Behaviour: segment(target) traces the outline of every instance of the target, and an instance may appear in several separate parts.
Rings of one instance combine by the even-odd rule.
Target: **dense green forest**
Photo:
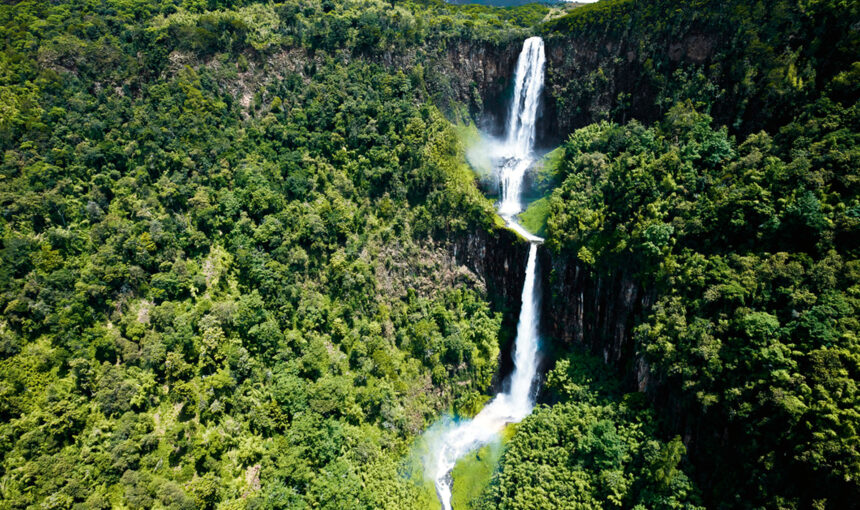
[[[550,256],[582,266],[593,278],[609,278],[622,267],[655,299],[631,325],[635,356],[648,366],[654,385],[644,393],[624,383],[629,365],[610,367],[578,346],[544,338],[548,369],[535,413],[506,433],[500,456],[484,457],[486,476],[469,488],[455,485],[455,500],[473,508],[854,508],[860,500],[860,111],[860,12],[853,1],[815,0],[745,2],[609,0],[567,10],[538,4],[509,8],[416,1],[36,0],[0,4],[0,500],[0,508],[439,508],[416,454],[422,432],[446,413],[469,416],[491,396],[510,332],[502,328],[507,311],[481,274],[455,261],[452,248],[475,231],[495,235],[503,227],[468,166],[455,124],[474,123],[442,61],[453,44],[501,50],[535,33],[563,46],[567,37],[622,37],[636,42],[650,64],[636,100],[622,91],[596,109],[583,104],[607,86],[609,71],[588,69],[588,80],[562,82],[545,99],[576,128],[545,161],[534,181],[538,200],[523,223],[544,235]],[[720,50],[708,65],[675,63],[656,34],[681,34],[692,25],[719,34]]]
[[[520,425],[506,444],[500,467],[481,495],[472,502],[473,508],[522,508],[539,509],[574,508],[702,508],[698,492],[683,468],[682,459],[686,451],[679,435],[665,441],[659,440],[658,420],[642,393],[626,393],[617,380],[608,374],[601,360],[574,351],[561,359],[546,377],[545,390],[548,402],[555,405],[540,407]]]
[[[541,176],[544,188],[558,185],[532,214],[545,214],[548,247],[557,257],[575,261],[597,278],[627,271],[656,302],[634,321],[635,355],[647,363],[669,421],[694,423],[696,469],[708,477],[701,488],[712,506],[782,508],[855,508],[860,494],[860,402],[857,385],[860,374],[860,300],[860,110],[860,36],[844,26],[859,16],[856,4],[770,2],[747,7],[727,5],[695,14],[694,18],[736,19],[739,39],[753,39],[757,46],[724,49],[725,55],[740,54],[747,77],[742,88],[719,91],[724,70],[711,69],[699,75],[699,90],[675,100],[659,123],[622,122],[623,113],[573,132]],[[553,30],[620,17],[628,1],[594,5],[553,23]],[[793,30],[799,33],[788,48],[771,46]],[[705,112],[712,111],[734,123],[723,127]],[[665,90],[676,90],[682,84],[667,83]],[[710,101],[701,93],[718,91]],[[755,104],[755,116],[743,112]]]
[[[0,506],[7,508],[282,508],[287,507],[372,508],[427,505],[423,485],[401,474],[407,442],[448,406],[467,409],[487,390],[497,365],[499,319],[476,276],[452,266],[441,243],[469,229],[495,229],[491,205],[473,186],[451,126],[431,103],[420,65],[404,73],[338,52],[418,45],[426,38],[471,30],[469,16],[436,20],[384,5],[315,3],[233,6],[137,2],[26,2],[2,6],[2,210],[0,413]],[[341,22],[360,28],[341,31]]]
[[[773,138],[765,133],[751,135],[740,144],[688,105],[677,105],[658,126],[596,124],[575,132],[565,146],[560,171],[565,178],[550,200],[547,228],[552,249],[575,257],[599,275],[624,267],[635,271],[640,282],[655,291],[659,298],[635,330],[636,349],[677,396],[678,413],[702,415],[708,429],[722,432],[706,446],[712,466],[737,466],[721,475],[713,490],[732,507],[754,501],[767,507],[790,505],[792,496],[838,505],[857,495],[860,449],[857,381],[860,376],[860,351],[857,342],[860,279],[857,241],[860,237],[858,110],[824,99]],[[726,441],[733,445],[729,451],[718,447]]]

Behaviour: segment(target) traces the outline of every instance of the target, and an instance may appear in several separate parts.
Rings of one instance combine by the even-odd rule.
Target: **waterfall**
[[[538,104],[544,81],[543,74],[545,61],[544,42],[540,37],[533,37],[526,40],[518,59],[515,74],[515,86],[509,116],[505,148],[500,167],[500,179],[502,187],[502,198],[498,206],[499,212],[510,223],[513,217],[523,209],[520,199],[522,182],[526,171],[533,162],[532,152],[535,138],[535,126],[538,110]]]
[[[527,156],[533,148],[535,136],[535,124],[537,116],[539,99],[543,86],[543,70],[545,62],[544,41],[539,37],[533,37],[526,40],[518,60],[515,75],[515,88],[509,116],[507,132],[507,144],[514,154],[523,157]]]
[[[514,356],[514,369],[506,385],[507,390],[498,394],[471,420],[460,423],[444,435],[435,457],[435,468],[433,472],[437,493],[444,510],[451,510],[452,471],[458,459],[469,452],[493,440],[506,424],[522,421],[534,408],[535,389],[534,384],[539,362],[538,337],[540,294],[537,285],[537,247],[542,240],[526,231],[516,220],[516,215],[522,211],[520,196],[523,179],[526,171],[533,161],[532,154],[539,97],[543,86],[544,44],[540,37],[533,37],[526,40],[517,62],[514,93],[511,108],[504,156],[498,169],[501,178],[502,196],[497,209],[509,226],[530,241],[527,265],[521,300],[522,304],[517,329]]]

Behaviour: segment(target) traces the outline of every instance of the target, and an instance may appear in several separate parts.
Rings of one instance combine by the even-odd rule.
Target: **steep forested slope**
[[[434,502],[433,493],[400,472],[407,442],[447,406],[467,410],[482,399],[497,368],[500,314],[490,309],[484,279],[454,262],[447,245],[470,230],[495,230],[491,205],[474,188],[452,129],[428,98],[447,94],[417,63],[403,72],[374,63],[384,51],[413,52],[430,38],[505,34],[488,28],[496,14],[435,16],[436,5],[391,9],[387,4],[313,2],[230,6],[139,2],[22,2],[0,8],[4,45],[0,65],[2,167],[0,171],[0,497],[3,508],[182,508],[311,506],[333,508],[425,506]]]
[[[685,90],[682,82],[667,82],[663,90],[675,94],[660,123],[600,122],[575,131],[563,145],[556,183],[547,210],[549,328],[554,336],[580,343],[616,366],[631,388],[646,392],[662,413],[665,432],[682,434],[709,507],[854,508],[860,495],[860,447],[857,382],[860,377],[860,347],[857,342],[858,289],[860,126],[857,107],[860,57],[856,30],[845,25],[857,19],[857,5],[828,2],[803,3],[765,2],[751,6],[702,2],[700,11],[682,8],[671,12],[684,34],[692,23],[725,15],[740,38],[718,48],[696,87]],[[653,33],[635,20],[660,7],[634,2],[609,2],[551,25],[553,30],[576,32],[606,22],[606,32]],[[671,62],[671,55],[646,45],[657,61]],[[633,13],[624,29],[615,24],[628,10]],[[606,116],[621,121],[625,116],[606,110]],[[755,45],[738,46],[754,34]],[[642,107],[643,122],[654,114]],[[744,68],[749,80],[739,80],[739,70]],[[703,37],[715,36],[702,26]]]
[[[576,259],[583,269],[600,276],[626,271],[657,300],[635,323],[632,348],[649,365],[652,380],[641,382],[671,411],[676,428],[691,437],[698,469],[716,471],[712,499],[736,506],[755,500],[770,507],[778,497],[816,499],[838,505],[849,502],[857,492],[855,475],[860,467],[856,382],[858,378],[857,311],[858,269],[857,165],[857,112],[829,102],[812,110],[825,116],[806,118],[782,131],[775,140],[762,132],[738,143],[710,126],[711,119],[682,106],[674,108],[660,126],[598,124],[576,132],[565,146],[564,172],[570,172],[551,200],[548,229],[553,251]],[[801,126],[807,138],[796,139],[791,132]]]
[[[527,508],[538,509],[571,508],[681,508],[693,510],[701,508],[699,492],[689,477],[690,466],[684,459],[686,449],[679,435],[664,441],[658,429],[659,418],[641,393],[626,393],[618,379],[608,373],[602,360],[575,351],[561,359],[546,376],[545,399],[550,405],[539,406],[531,416],[518,425],[507,444],[499,468],[483,493],[472,504],[472,508]]]
[[[446,409],[469,415],[485,401],[509,333],[502,327],[505,305],[519,290],[497,288],[517,257],[488,258],[487,238],[505,243],[488,200],[477,191],[449,121],[500,122],[511,65],[524,36],[540,32],[547,40],[548,78],[542,139],[566,138],[535,182],[548,195],[527,222],[545,230],[545,349],[555,367],[545,376],[544,406],[510,433],[505,453],[473,506],[482,508],[639,507],[850,508],[860,501],[858,294],[860,234],[857,4],[837,1],[753,2],[605,0],[554,20],[545,6],[499,9],[431,0],[410,2],[299,0],[285,2],[77,0],[66,2],[27,1],[0,5],[0,501],[1,508],[425,508],[439,504],[407,458],[411,441]]]

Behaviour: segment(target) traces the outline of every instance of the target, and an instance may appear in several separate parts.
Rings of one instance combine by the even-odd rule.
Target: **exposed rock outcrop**
[[[461,103],[469,105],[470,113],[473,117],[480,120],[480,128],[498,135],[502,132],[507,115],[509,89],[513,79],[513,72],[522,41],[496,45],[486,43],[474,44],[463,40],[449,45],[445,52],[445,58],[438,62],[446,68],[440,71],[456,78],[451,82],[454,95]]]
[[[529,246],[528,242],[507,229],[497,228],[492,231],[478,230],[464,235],[453,244],[454,256],[461,263],[484,278],[489,295],[518,315]]]
[[[718,42],[715,36],[690,28],[688,32],[678,39],[668,38],[664,41],[649,41],[650,47],[663,49],[667,52],[669,64],[666,68],[656,69],[650,52],[642,50],[642,41],[627,34],[591,34],[566,37],[552,37],[547,40],[547,118],[554,121],[553,129],[560,142],[566,134],[578,128],[597,121],[607,119],[624,122],[634,118],[646,124],[662,118],[666,106],[657,103],[662,83],[678,68],[696,68],[707,65],[714,55]]]
[[[495,386],[512,370],[511,347],[515,337],[517,322],[521,306],[521,297],[524,281],[528,256],[528,242],[513,232],[503,228],[497,228],[491,231],[479,230],[466,234],[454,241],[452,248],[455,259],[483,278],[494,310],[502,311],[503,317],[500,344],[501,352],[500,369],[496,374]]]
[[[549,337],[567,344],[578,345],[603,359],[607,364],[616,368],[628,387],[640,391],[648,391],[651,380],[645,361],[636,352],[632,331],[636,319],[654,303],[655,293],[642,288],[624,268],[609,276],[597,275],[583,264],[573,258],[553,256],[548,249],[542,247],[539,254],[542,271],[544,294],[542,317],[543,331]]]
[[[711,449],[727,447],[735,438],[744,437],[740,431],[731,429],[723,416],[691,408],[682,395],[677,381],[665,378],[651,369],[643,353],[637,349],[634,334],[635,326],[657,299],[656,292],[642,287],[629,272],[622,268],[610,275],[599,275],[571,256],[553,254],[545,246],[539,252],[544,288],[542,314],[542,333],[548,339],[571,346],[577,346],[601,358],[621,379],[626,391],[643,393],[659,412],[665,433],[680,435],[687,449],[687,453],[701,475],[698,481],[700,488],[711,489],[712,478],[708,474],[721,467],[713,457]]]

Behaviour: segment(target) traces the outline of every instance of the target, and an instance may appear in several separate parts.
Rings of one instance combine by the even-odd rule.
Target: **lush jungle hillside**
[[[683,104],[671,109],[664,122],[651,127],[600,123],[576,131],[565,145],[560,170],[565,180],[550,198],[547,229],[551,252],[599,278],[626,271],[655,301],[634,319],[629,346],[635,354],[621,363],[625,371],[635,371],[636,360],[644,360],[650,371],[639,383],[661,403],[676,431],[687,435],[697,470],[712,474],[704,485],[709,501],[729,506],[804,507],[811,503],[842,509],[856,503],[860,448],[857,382],[860,366],[857,338],[860,280],[858,194],[858,110],[825,98],[773,137],[763,132],[739,141],[712,127],[712,119]]]
[[[433,506],[435,498],[403,463],[411,440],[446,408],[468,413],[489,389],[498,362],[501,310],[491,307],[485,280],[452,259],[448,244],[471,231],[497,229],[490,204],[475,188],[451,126],[428,97],[447,90],[419,65],[400,71],[376,63],[382,51],[409,51],[451,37],[507,37],[508,23],[533,18],[532,9],[512,13],[483,10],[435,14],[443,5],[396,7],[381,3],[300,2],[280,3],[24,2],[0,6],[2,31],[0,243],[0,508],[392,508]]]
[[[476,454],[455,476],[455,508],[854,508],[860,500],[860,322],[860,115],[860,14],[854,2],[815,0],[749,2],[606,0],[584,7],[450,5],[440,1],[33,0],[0,4],[0,508],[439,508],[420,463],[421,433],[446,414],[472,415],[493,393],[505,364],[522,274],[515,237],[503,229],[465,161],[462,135],[503,110],[514,60],[524,37],[542,33],[550,53],[543,129],[563,141],[531,179],[540,201],[526,213],[529,226],[544,233],[544,405],[506,434],[499,455]],[[610,306],[615,298],[637,297],[635,307]]]
[[[860,53],[857,4],[764,2],[753,5],[684,3],[667,18],[674,33],[690,35],[690,26],[717,42],[730,21],[737,35],[717,48],[710,68],[703,67],[686,93],[695,65],[681,61],[674,72],[680,81],[666,81],[653,105],[668,109],[657,123],[644,108],[641,121],[630,121],[631,108],[592,110],[591,115],[608,119],[575,130],[545,164],[536,181],[551,192],[527,214],[535,229],[544,228],[551,267],[547,294],[551,332],[602,356],[629,382],[627,387],[645,392],[659,409],[666,430],[682,435],[707,507],[854,508],[860,499],[860,416],[858,327],[860,268],[860,115]],[[609,2],[578,10],[546,26],[560,37],[585,37],[597,24],[610,32],[649,33],[649,29],[635,20],[658,16],[661,3]],[[501,478],[502,502],[523,491],[521,485]],[[553,92],[566,101],[582,93]],[[603,94],[606,88],[597,81],[592,90]],[[653,58],[669,65],[671,54]],[[667,29],[655,24],[653,35]]]

